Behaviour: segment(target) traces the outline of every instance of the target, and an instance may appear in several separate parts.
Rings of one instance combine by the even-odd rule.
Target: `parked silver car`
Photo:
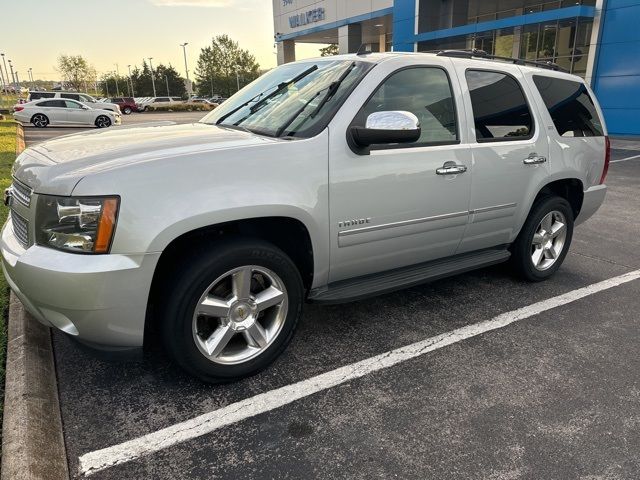
[[[14,183],[5,196],[12,213],[0,240],[4,271],[11,287],[35,318],[97,348],[122,349],[140,347],[150,338],[144,334],[158,330],[175,361],[205,381],[231,380],[256,373],[275,359],[290,341],[306,301],[332,303],[354,300],[508,260],[526,280],[541,281],[557,272],[570,246],[574,226],[588,219],[603,203],[610,148],[601,112],[592,91],[581,78],[551,69],[479,58],[467,51],[436,54],[394,53],[338,56],[286,64],[263,75],[194,125],[155,125],[66,136],[26,149],[16,161]]]

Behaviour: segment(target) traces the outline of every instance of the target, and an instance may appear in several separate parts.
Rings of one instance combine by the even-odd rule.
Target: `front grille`
[[[12,209],[11,214],[12,225],[14,233],[17,239],[24,248],[28,247],[29,236],[28,232],[29,230],[29,226],[28,221],[14,211]]]
[[[32,191],[30,188],[14,179],[12,186],[12,192],[15,199],[17,201],[24,206],[29,207],[32,193]]]

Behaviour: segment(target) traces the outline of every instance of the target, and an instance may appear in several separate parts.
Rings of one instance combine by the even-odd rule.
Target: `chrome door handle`
[[[523,160],[523,163],[528,165],[533,164],[539,164],[544,163],[547,161],[546,157],[542,156],[538,156],[537,154],[533,153]]]
[[[445,164],[444,166],[436,169],[436,175],[445,175],[458,174],[463,173],[467,171],[467,167],[463,165]]]

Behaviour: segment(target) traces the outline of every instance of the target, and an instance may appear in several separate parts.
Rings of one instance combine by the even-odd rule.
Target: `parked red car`
[[[135,111],[136,113],[138,110],[138,108],[133,97],[111,97],[113,98],[108,98],[104,101],[111,103],[117,104],[120,108],[121,112],[128,115]]]

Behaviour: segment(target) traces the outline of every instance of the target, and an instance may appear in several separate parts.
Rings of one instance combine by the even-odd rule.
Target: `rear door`
[[[530,100],[531,93],[523,79],[522,73],[518,67],[505,66],[505,70],[477,67],[483,63],[476,61],[456,62],[458,76],[462,82],[468,122],[473,166],[473,184],[471,190],[469,224],[457,253],[466,252],[511,243],[514,239],[527,216],[532,201],[541,186],[548,178],[548,138],[536,104]]]
[[[69,118],[67,114],[67,110],[65,100],[59,99],[54,99],[38,104],[42,109],[44,114],[49,118],[50,124],[59,125],[64,125],[69,123]]]

